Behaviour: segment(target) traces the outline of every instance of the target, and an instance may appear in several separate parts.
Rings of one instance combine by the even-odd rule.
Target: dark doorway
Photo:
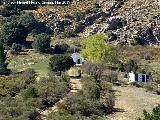
[[[81,64],[81,60],[79,58],[77,61],[77,64]]]
[[[145,82],[145,76],[147,75],[142,75],[142,82]]]

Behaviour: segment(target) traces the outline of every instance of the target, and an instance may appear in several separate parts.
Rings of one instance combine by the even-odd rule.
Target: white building
[[[73,60],[76,64],[77,65],[82,65],[84,63],[84,59],[80,54],[76,52],[77,53],[73,53],[71,56]]]
[[[129,75],[129,83],[135,83],[133,82],[141,83],[145,83],[150,82],[150,78],[149,75],[145,74],[139,73],[130,72]]]

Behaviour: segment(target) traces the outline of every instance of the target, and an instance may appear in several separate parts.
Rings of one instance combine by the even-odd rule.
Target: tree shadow
[[[114,108],[113,111],[113,113],[120,112],[127,112],[123,109],[119,108]]]

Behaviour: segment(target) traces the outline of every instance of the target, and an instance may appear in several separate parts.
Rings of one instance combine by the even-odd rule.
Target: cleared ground
[[[142,88],[130,87],[131,86],[123,87],[118,87],[114,86],[113,89],[115,90],[116,98],[115,108],[116,108],[118,112],[116,112],[108,116],[108,120],[135,120],[139,117],[143,115],[143,110],[146,109],[147,111],[151,111],[157,104],[160,104],[160,96],[144,91],[146,90]]]
[[[35,69],[35,70],[39,76],[46,76],[48,73],[48,67],[49,59],[51,56],[52,55],[48,55],[36,53],[32,51],[30,52],[26,52],[25,51],[26,55],[10,56],[8,59],[8,64],[9,62],[8,68],[14,70],[18,71],[22,71],[28,68],[30,68]]]

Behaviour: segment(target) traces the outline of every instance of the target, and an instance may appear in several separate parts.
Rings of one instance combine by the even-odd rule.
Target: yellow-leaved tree
[[[108,38],[108,37],[102,34],[97,34],[90,36],[83,40],[82,42],[83,50],[82,49],[81,53],[86,60],[90,62],[103,63],[112,63],[116,61],[117,60],[117,56],[116,51],[113,47],[106,42]]]

